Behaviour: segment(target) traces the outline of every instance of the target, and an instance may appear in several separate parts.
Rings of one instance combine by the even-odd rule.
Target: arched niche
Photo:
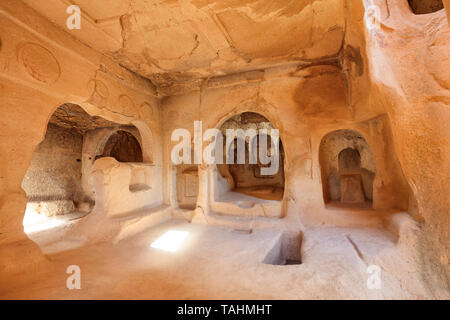
[[[444,9],[444,5],[442,0],[408,0],[409,5],[413,13],[417,15],[433,13]]]
[[[223,164],[218,164],[217,169],[222,178],[228,182],[228,187],[231,192],[245,195],[266,200],[276,200],[280,201],[283,199],[285,183],[284,170],[284,151],[281,139],[278,138],[276,142],[271,139],[270,134],[275,128],[267,118],[260,114],[253,112],[244,112],[231,117],[222,123],[219,128],[224,138],[224,144],[223,155],[224,159]],[[277,169],[275,173],[270,175],[262,174],[264,168],[270,167],[270,163],[263,164],[260,157],[261,144],[263,140],[266,144],[265,150],[268,156],[272,155],[272,151],[277,164]],[[226,139],[227,133],[229,129],[242,130],[253,130],[257,134],[253,136],[237,137],[233,139]],[[240,143],[244,154],[238,156],[238,147]]]
[[[345,206],[353,206],[372,207],[373,201],[373,186],[376,173],[375,161],[370,147],[365,138],[357,131],[344,129],[331,132],[323,138],[320,145],[319,156],[321,171],[324,203],[338,203]]]
[[[55,109],[48,121],[44,138],[34,151],[31,163],[22,182],[22,186],[27,195],[27,209],[24,222],[26,225],[27,218],[38,220],[46,220],[43,218],[71,214],[84,214],[91,211],[95,200],[87,194],[83,184],[83,152],[86,135],[96,129],[116,126],[119,125],[103,118],[89,115],[83,108],[76,104],[66,103]]]
[[[137,152],[133,151],[133,153],[137,153],[137,157],[126,158],[114,157],[118,162],[128,162],[153,166],[153,143],[151,131],[146,124],[140,121],[133,121],[132,124],[125,125],[115,124],[115,126],[104,127],[89,131],[84,138],[83,151],[83,172],[82,179],[83,187],[89,197],[94,198],[94,195],[89,185],[89,178],[91,174],[91,170],[94,164],[97,159],[110,156],[108,143],[113,139],[119,135],[126,135],[127,139],[134,142]]]
[[[143,155],[141,146],[137,138],[131,133],[127,130],[120,129],[111,134],[105,142],[100,155],[96,155],[95,159],[106,157],[111,157],[115,159],[120,162],[143,162]]]

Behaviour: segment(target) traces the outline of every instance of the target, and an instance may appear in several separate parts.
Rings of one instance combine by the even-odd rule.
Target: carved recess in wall
[[[369,121],[365,124],[367,125],[371,136],[377,137],[378,136],[382,134],[383,130],[383,123],[381,119],[375,119],[371,121]]]
[[[184,188],[185,193],[184,196],[187,197],[197,197],[198,195],[199,183],[198,174],[194,174],[190,173],[191,174],[186,174],[184,175],[185,179],[185,183]]]
[[[39,44],[31,43],[23,43],[17,47],[18,61],[22,64],[29,75],[37,81],[47,84],[53,84],[58,80],[61,74],[61,69],[58,61],[54,55],[47,49]]]

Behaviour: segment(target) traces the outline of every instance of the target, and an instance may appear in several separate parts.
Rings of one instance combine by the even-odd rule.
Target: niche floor
[[[254,197],[267,200],[274,200],[281,201],[283,198],[284,189],[271,186],[260,186],[260,187],[238,188],[232,190],[234,191],[232,192],[245,194]]]
[[[42,215],[37,213],[33,210],[26,210],[25,215],[23,222],[24,230],[29,236],[32,240],[37,241],[33,237],[34,235],[39,238],[40,237],[45,237],[46,232],[45,231],[60,227],[67,227],[89,213],[83,212],[73,212],[61,215],[57,215],[52,217],[46,217]],[[52,239],[52,235],[46,237]]]
[[[280,239],[281,232],[273,230],[255,230],[248,234],[226,228],[192,224],[179,220],[172,220],[115,245],[103,243],[48,255],[49,262],[46,266],[36,267],[30,272],[0,279],[0,298],[41,299],[309,299],[335,299],[432,298],[420,278],[413,253],[403,250],[395,236],[385,230],[374,228],[340,228],[320,227],[306,229],[301,240],[301,265],[277,265],[265,264],[264,260]],[[78,265],[81,269],[81,290],[67,290],[66,285],[66,270],[69,265]],[[380,291],[367,289],[367,267],[372,264],[380,265],[382,284]],[[34,237],[45,251],[59,241],[35,233]],[[176,249],[170,238],[165,240],[160,236],[168,234],[183,234],[181,245]],[[63,225],[51,233],[58,238],[63,237],[68,227]],[[160,249],[168,244],[171,252]],[[158,238],[160,243],[152,247]]]
[[[220,196],[220,199],[216,202],[225,202],[235,204],[241,208],[250,208],[258,204],[265,203],[269,203],[272,201],[278,201],[282,199],[271,199],[271,197],[267,197],[263,198],[261,197],[255,196],[255,194],[245,188],[243,192],[242,189],[234,189],[234,190],[226,192]]]
[[[373,210],[373,203],[370,201],[366,201],[363,203],[344,203],[337,201],[333,201],[326,204],[326,208],[330,210],[353,209],[369,210]]]

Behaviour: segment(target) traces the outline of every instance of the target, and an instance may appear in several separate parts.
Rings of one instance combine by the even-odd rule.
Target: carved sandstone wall
[[[364,1],[364,5],[377,4],[381,9],[381,24],[379,29],[364,32],[371,83],[368,108],[384,107],[389,116],[393,134],[393,144],[404,174],[417,200],[419,213],[421,217],[425,237],[422,252],[427,276],[446,273],[448,282],[450,272],[449,262],[450,234],[449,203],[448,191],[450,187],[450,160],[450,131],[448,125],[450,114],[449,104],[450,88],[450,63],[448,52],[450,45],[450,30],[445,11],[441,10],[427,15],[413,15],[407,2],[390,0],[391,1]],[[353,8],[361,17],[363,8]],[[437,279],[435,285],[440,286],[439,282],[445,280]],[[360,25],[357,29],[363,30],[364,26]]]
[[[226,206],[215,198],[223,185],[215,167],[200,163],[196,171],[197,194],[188,189],[191,222],[286,229],[307,226],[387,226],[391,212],[408,211],[420,227],[401,244],[420,253],[421,276],[438,290],[447,290],[450,277],[449,265],[450,231],[449,211],[450,169],[450,108],[450,29],[445,10],[415,16],[407,0],[359,0],[299,1],[229,0],[167,1],[151,6],[146,0],[122,1],[114,6],[83,0],[77,2],[83,7],[85,24],[81,31],[65,31],[65,1],[3,0],[0,4],[0,104],[2,133],[0,141],[0,165],[0,267],[13,268],[3,261],[42,259],[39,251],[25,236],[21,225],[27,198],[21,186],[35,149],[44,138],[49,120],[56,108],[66,103],[79,104],[88,114],[124,125],[134,125],[139,131],[142,141],[143,161],[151,165],[152,191],[152,204],[166,203],[177,213],[177,170],[170,161],[170,152],[175,143],[169,140],[173,129],[186,128],[192,132],[194,120],[202,120],[203,129],[218,128],[230,117],[245,112],[255,112],[267,118],[279,130],[285,153],[285,190],[282,200],[275,205],[265,203],[250,209],[231,203]],[[373,180],[373,211],[362,213],[328,209],[324,204],[322,170],[319,159],[321,141],[329,132],[352,129],[364,137],[372,152],[376,171]],[[121,173],[120,186],[141,184],[141,172],[131,179],[133,167],[102,160],[95,167],[100,171],[112,168]],[[119,192],[119,185],[109,185],[103,189],[107,205],[117,201],[108,190]],[[83,151],[83,160],[96,152],[96,142]],[[228,214],[240,215],[247,219],[229,219]],[[107,175],[103,175],[96,180],[99,185]],[[380,12],[369,10],[375,4]]]
[[[20,1],[2,1],[0,5],[0,62],[1,68],[0,97],[2,134],[0,138],[0,153],[9,155],[0,159],[0,237],[2,261],[1,269],[14,268],[14,262],[23,259],[30,263],[42,260],[39,250],[24,234],[22,223],[27,199],[24,191],[21,187],[23,179],[31,163],[33,152],[45,136],[48,121],[55,110],[60,106],[68,102],[78,104],[92,116],[98,115],[108,120],[123,124],[133,124],[139,128],[151,130],[151,133],[145,133],[148,148],[154,151],[154,164],[157,169],[152,178],[162,184],[161,168],[162,164],[159,137],[160,133],[159,102],[153,86],[149,81],[137,76],[76,40]],[[16,241],[24,239],[27,245],[17,245]],[[27,264],[21,264],[25,269]]]

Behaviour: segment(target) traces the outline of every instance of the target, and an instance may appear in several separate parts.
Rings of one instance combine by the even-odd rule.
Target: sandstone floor
[[[182,220],[171,220],[117,244],[106,243],[76,247],[76,242],[68,240],[64,235],[70,228],[68,224],[58,227],[47,233],[35,233],[30,236],[40,244],[49,261],[45,266],[36,267],[27,274],[12,276],[1,281],[0,299],[224,299],[423,299],[434,298],[420,278],[413,253],[404,250],[396,236],[384,229],[372,228],[343,228],[321,227],[308,228],[304,232],[302,246],[302,265],[271,265],[263,263],[268,252],[272,249],[281,232],[274,230],[254,230],[250,233],[221,227],[190,224]],[[152,243],[163,234],[171,230],[187,232],[187,236],[177,251],[169,252],[150,247]],[[81,269],[81,290],[67,290],[66,285],[66,270],[69,265],[78,265]],[[370,265],[378,265],[381,271],[381,289],[368,289],[367,281],[370,276],[367,272]]]

